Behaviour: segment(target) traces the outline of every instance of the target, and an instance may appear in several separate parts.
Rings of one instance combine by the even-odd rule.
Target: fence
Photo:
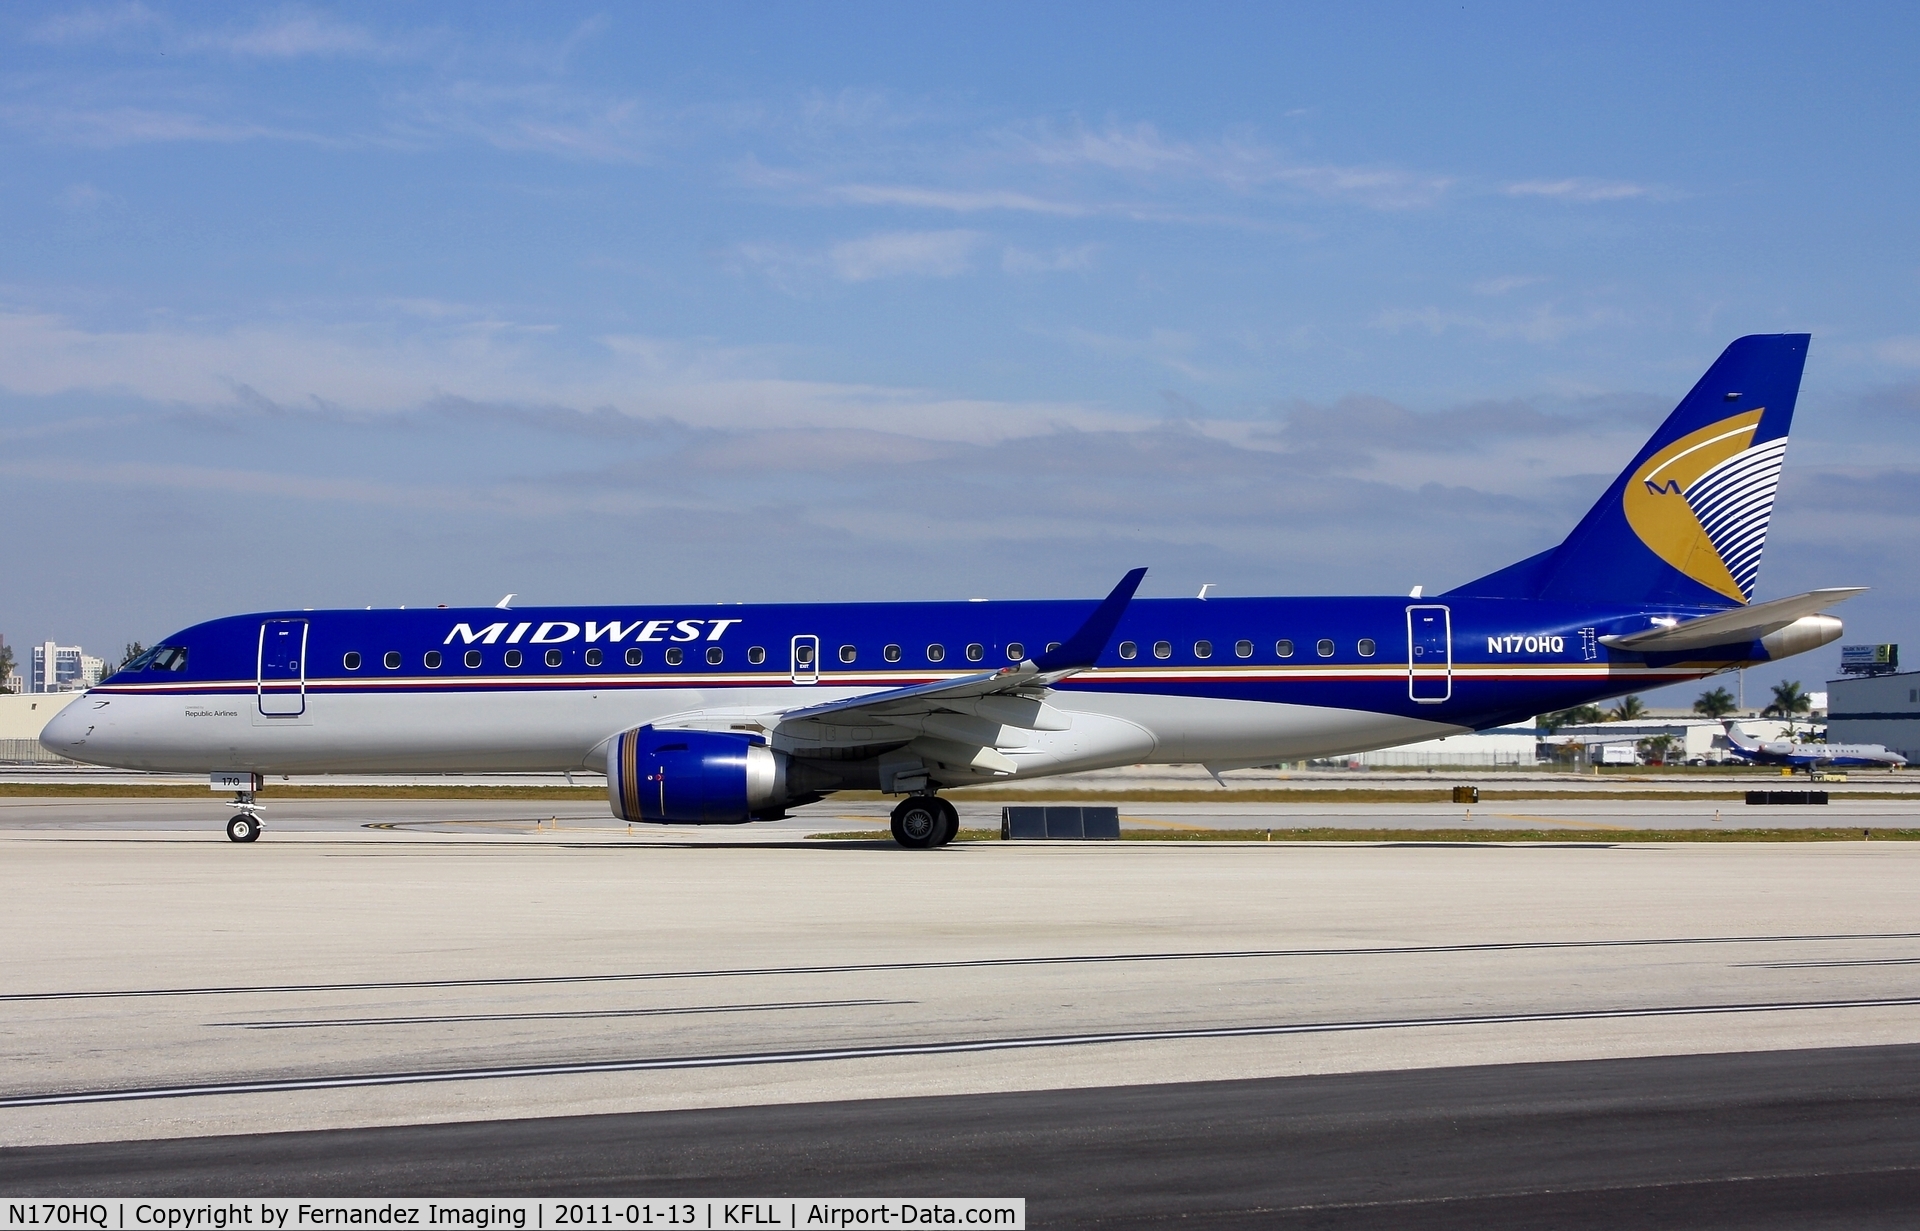
[[[0,739],[0,763],[74,763],[49,751],[36,739]]]

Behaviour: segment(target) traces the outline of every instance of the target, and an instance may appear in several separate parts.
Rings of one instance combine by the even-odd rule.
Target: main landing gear
[[[959,826],[957,811],[951,803],[934,795],[909,796],[896,806],[891,815],[891,828],[894,839],[902,846],[911,849],[928,849],[944,845],[952,841],[957,834]]]
[[[229,840],[238,843],[248,843],[256,841],[260,835],[262,828],[260,813],[261,807],[255,801],[254,793],[249,791],[237,792],[231,806],[236,809],[236,814],[227,822],[226,831]]]

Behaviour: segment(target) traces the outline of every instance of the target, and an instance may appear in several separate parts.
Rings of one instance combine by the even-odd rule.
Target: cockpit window
[[[121,670],[130,672],[146,670],[176,672],[184,671],[187,663],[188,652],[185,647],[160,645],[143,653],[125,665]]]

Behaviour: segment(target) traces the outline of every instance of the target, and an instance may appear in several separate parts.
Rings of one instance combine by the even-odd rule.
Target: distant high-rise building
[[[51,640],[32,648],[30,691],[40,693],[79,691],[98,683],[104,673],[105,664],[101,659],[85,654],[81,646],[60,646]]]

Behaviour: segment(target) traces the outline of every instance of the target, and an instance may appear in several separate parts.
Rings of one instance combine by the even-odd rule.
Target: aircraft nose
[[[54,754],[75,759],[85,759],[80,756],[93,726],[92,711],[84,697],[71,702],[50,720],[42,730],[39,740],[43,747]]]

